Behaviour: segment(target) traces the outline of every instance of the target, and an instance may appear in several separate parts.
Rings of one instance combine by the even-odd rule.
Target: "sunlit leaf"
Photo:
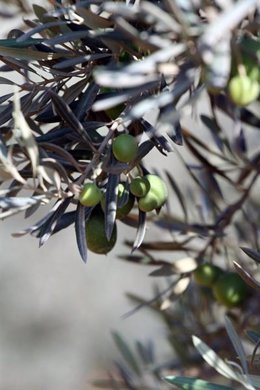
[[[178,376],[169,376],[163,378],[166,382],[184,390],[233,390],[231,387],[222,385],[215,384],[201,379]]]

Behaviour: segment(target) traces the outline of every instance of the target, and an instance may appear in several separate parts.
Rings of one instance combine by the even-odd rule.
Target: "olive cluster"
[[[163,180],[157,175],[151,174],[147,174],[149,175],[132,177],[132,175],[127,175],[130,179],[130,184],[127,182],[120,182],[116,188],[116,197],[117,201],[116,210],[116,219],[123,219],[128,215],[134,206],[137,199],[138,208],[143,212],[149,212],[153,210],[159,210],[166,202],[168,195],[167,187]],[[89,182],[82,187],[79,197],[79,202],[86,207],[93,207],[97,206],[97,210],[92,211],[91,215],[86,222],[86,234],[87,246],[92,252],[106,254],[114,247],[117,236],[116,223],[110,239],[107,238],[105,231],[106,192],[106,188],[101,188],[97,183]],[[115,159],[121,162],[128,163],[132,161],[136,158],[138,151],[138,145],[135,137],[129,134],[121,134],[114,138],[112,145],[112,151]]]
[[[223,270],[219,267],[210,263],[205,262],[197,267],[193,274],[195,282],[200,286],[210,288],[212,289],[213,295],[217,302],[229,308],[235,307],[240,305],[244,302],[248,295],[248,287],[238,274],[234,272],[227,272]]]

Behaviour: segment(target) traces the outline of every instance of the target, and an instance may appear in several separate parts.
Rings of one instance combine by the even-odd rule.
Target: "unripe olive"
[[[147,194],[143,197],[139,199],[138,204],[139,209],[145,212],[148,212],[160,207],[160,204],[159,204],[157,195],[151,190],[149,190]]]
[[[105,222],[104,215],[101,211],[97,213],[90,216],[86,223],[86,236],[87,246],[89,250],[95,253],[100,254],[106,254],[112,250],[116,242],[117,238],[117,228],[115,223],[114,226],[111,238],[108,240],[106,235],[105,228]]]
[[[228,85],[228,88],[229,94],[232,100],[236,105],[241,106],[245,106],[249,104],[257,99],[260,91],[259,83],[255,80],[251,80],[248,76],[244,76],[238,75],[231,78],[231,79]]]
[[[79,200],[81,204],[88,207],[92,207],[98,204],[100,201],[102,197],[102,192],[97,186],[95,183],[86,183],[83,188],[80,194]]]
[[[131,181],[130,185],[130,189],[131,193],[137,197],[144,197],[148,192],[150,188],[150,184],[146,177],[142,177],[138,176]]]
[[[144,197],[140,198],[138,203],[140,210],[147,212],[152,211],[152,210],[160,207],[166,202],[168,195],[168,191],[166,185],[162,179],[159,176],[150,174],[144,177],[148,180],[148,181],[150,185],[150,189]]]
[[[157,196],[159,204],[159,207],[163,205],[166,201],[168,196],[168,192],[167,187],[165,183],[159,176],[151,174],[147,174],[149,175],[145,176],[146,178],[149,182],[150,186],[150,190]]]
[[[217,266],[210,263],[204,263],[199,265],[193,273],[194,278],[197,284],[201,286],[207,287],[211,287],[223,273],[223,270]]]
[[[112,145],[112,150],[115,157],[118,161],[127,163],[131,161],[136,157],[138,150],[138,144],[136,140],[132,135],[126,134],[122,134],[114,138]]]
[[[126,189],[124,184],[123,183],[119,183],[118,188],[118,192],[117,205],[118,205],[116,214],[116,218],[118,219],[122,219],[127,216],[133,207],[135,199],[133,195]],[[126,194],[128,197],[128,198],[127,202],[120,207],[120,204],[122,199]],[[126,193],[127,191],[127,195]]]
[[[238,274],[233,272],[228,272],[219,277],[213,287],[213,293],[217,301],[222,304],[228,307],[233,307],[241,305],[248,295],[248,287]]]

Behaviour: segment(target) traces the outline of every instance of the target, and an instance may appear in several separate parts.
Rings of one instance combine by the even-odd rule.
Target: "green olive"
[[[210,287],[212,286],[223,273],[223,270],[217,266],[214,265],[210,263],[204,263],[199,265],[193,273],[194,278],[197,284],[201,286]]]
[[[100,254],[106,254],[112,250],[116,242],[117,238],[117,228],[115,223],[110,241],[107,239],[105,229],[105,222],[104,215],[101,211],[90,216],[86,223],[86,236],[87,246],[89,250],[95,253]]]
[[[140,198],[138,203],[140,210],[145,211],[143,212],[148,212],[158,208],[162,207],[165,202],[166,202],[168,195],[168,191],[165,183],[159,176],[150,174],[144,177],[148,180],[148,181],[150,185],[150,189],[144,197]]]
[[[230,97],[235,104],[239,106],[245,106],[249,104],[257,99],[259,95],[260,89],[258,81],[254,80],[251,80],[250,77],[237,75],[232,78],[231,79],[228,85],[228,89]]]
[[[137,197],[144,197],[148,192],[150,188],[150,184],[147,178],[138,176],[131,181],[130,185],[130,189],[131,193]]]
[[[237,273],[232,272],[226,273],[219,277],[213,287],[213,292],[215,297],[218,302],[228,307],[233,307],[241,305],[248,295],[248,289],[245,283]]]
[[[86,183],[83,188],[80,194],[79,200],[81,204],[87,207],[92,207],[98,204],[100,201],[102,197],[102,191],[99,189],[95,183]]]
[[[150,189],[146,196],[143,197],[139,199],[138,204],[139,209],[145,212],[147,212],[151,211],[160,207],[160,203],[158,202],[158,198],[156,194],[152,191]]]
[[[114,138],[112,145],[112,150],[115,157],[118,161],[127,163],[131,161],[137,156],[138,148],[138,144],[136,140],[132,135],[126,134],[122,134]]]

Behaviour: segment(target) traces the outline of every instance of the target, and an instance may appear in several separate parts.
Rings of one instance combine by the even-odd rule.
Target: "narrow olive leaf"
[[[226,316],[225,317],[225,327],[228,335],[239,358],[244,372],[246,374],[248,374],[248,366],[246,356],[241,340],[236,331],[230,319]]]
[[[158,150],[161,153],[166,156],[168,154],[164,152],[171,152],[174,150],[164,136],[160,135],[160,133],[147,121],[141,118],[141,123],[143,127],[143,128],[147,135]]]
[[[53,38],[48,39],[44,40],[44,43],[49,46],[53,46],[62,44],[68,42],[72,42],[80,39],[85,37],[85,36],[89,35],[89,30],[82,30],[78,31],[73,31],[65,33],[62,34]]]
[[[184,213],[185,221],[186,223],[188,219],[188,215],[186,206],[183,195],[182,194],[176,182],[172,176],[168,171],[165,171],[165,173],[170,184],[177,197],[180,204],[182,208],[183,213]]]
[[[29,207],[38,203],[45,199],[47,197],[44,195],[36,195],[38,196],[28,197],[1,197],[0,195],[0,208],[5,209],[14,208],[18,208]]]
[[[108,181],[106,189],[105,215],[105,226],[106,236],[109,241],[111,238],[115,222],[116,217],[117,205],[117,199],[118,195],[117,192],[117,188],[119,181],[119,175],[109,174]]]
[[[192,340],[195,347],[206,362],[212,367],[220,374],[223,376],[236,381],[244,385],[246,385],[246,388],[252,390],[251,386],[245,383],[243,376],[239,373],[236,372],[222,359],[210,348],[201,340],[196,336],[192,336]]]
[[[11,157],[5,144],[1,136],[0,137],[0,181],[2,177],[3,178],[12,178],[19,182],[20,183],[25,184],[25,180],[21,175],[13,163],[11,159]]]
[[[112,334],[114,341],[116,344],[120,352],[125,360],[134,372],[139,376],[141,376],[141,371],[138,365],[135,357],[129,347],[125,341],[118,332],[112,332]]]
[[[20,41],[19,42],[19,38],[15,39],[14,38],[10,39],[0,39],[0,46],[11,48],[27,48],[27,47],[39,44],[43,42],[43,39],[39,39],[31,38],[26,40]],[[22,34],[20,38],[20,39],[22,38],[24,34]]]
[[[168,135],[173,142],[177,145],[182,146],[183,144],[183,140],[182,129],[179,121],[173,120],[174,121],[169,121],[170,128],[167,132]]]
[[[133,244],[132,253],[137,249],[139,248],[143,241],[145,235],[146,227],[146,213],[139,209],[139,215],[138,222],[138,226],[135,240]]]
[[[77,14],[81,16],[84,20],[84,24],[92,29],[99,29],[97,28],[105,29],[113,26],[114,22],[114,21],[107,18],[101,16],[93,12],[89,9],[87,7],[81,6],[80,2],[77,7]]]
[[[53,52],[47,53],[42,51],[30,49],[28,48],[14,48],[4,47],[0,45],[0,55],[10,57],[32,61],[51,60],[56,59],[61,57],[65,54],[63,53],[51,53]]]
[[[139,255],[127,254],[129,255],[122,255],[118,256],[119,258],[136,264],[152,266],[157,266],[162,265],[169,266],[169,264],[167,261],[163,260],[153,259],[152,257]]]
[[[193,251],[191,250],[198,251],[194,249],[196,248],[187,247],[185,242],[168,242],[158,241],[155,241],[151,242],[146,242],[142,243],[142,249],[148,250],[167,251]],[[133,242],[131,241],[126,240],[125,243],[128,246],[133,246]]]
[[[260,375],[256,376],[258,375],[248,375],[248,377],[253,386],[257,389],[260,389]]]
[[[53,91],[50,90],[50,94],[55,107],[55,109],[58,115],[75,131],[79,134],[86,143],[90,149],[91,150],[95,152],[95,148],[92,144],[91,140],[89,139],[88,135],[83,126],[72,111],[68,104],[57,94]]]
[[[60,62],[54,65],[53,68],[54,69],[60,70],[71,67],[76,65],[86,63],[84,62],[94,61],[105,58],[110,57],[111,57],[111,53],[98,53],[94,54],[90,54],[81,56],[74,57],[76,58],[71,58],[63,60],[60,60]]]
[[[202,114],[203,115],[200,115],[201,120],[210,132],[215,143],[218,149],[222,152],[223,152],[225,143],[225,139],[221,138],[223,137],[223,134],[217,123],[215,118],[212,118]]]
[[[237,272],[238,272],[241,277],[246,283],[248,285],[254,289],[258,291],[260,291],[260,283],[246,270],[239,264],[235,261],[233,261],[233,263]]]
[[[58,21],[53,21],[38,25],[22,35],[16,39],[16,41],[17,43],[28,42],[28,37],[29,39],[32,35],[37,34],[43,31],[53,27],[61,26],[66,25],[70,23],[70,21],[60,21],[56,20]]]
[[[153,18],[160,23],[161,23],[165,26],[166,30],[174,31],[176,33],[180,33],[181,31],[181,27],[178,22],[174,19],[172,15],[149,1],[144,1],[140,3],[139,2],[140,8],[140,10],[145,11],[145,13],[152,15]]]
[[[0,98],[0,104],[4,103],[6,100],[10,99],[13,95],[13,93],[7,93],[9,94],[2,95]]]
[[[123,93],[118,92],[106,94],[101,98],[96,100],[92,107],[93,111],[99,111],[106,110],[125,102],[126,100],[130,98],[133,93],[133,92],[124,91]]]
[[[62,97],[65,102],[65,103],[70,104],[76,100],[77,98],[82,92],[86,86],[87,84],[87,79],[80,79],[79,81],[74,83],[67,88],[64,93]],[[73,112],[75,111],[73,110],[72,110]]]
[[[207,158],[199,151],[197,147],[195,147],[192,141],[194,141],[194,138],[190,137],[189,136],[186,132],[187,138],[186,136],[185,139],[186,144],[188,147],[190,151],[194,156],[195,158],[199,160],[201,164],[211,172],[218,175],[222,177],[231,184],[233,184],[232,180],[225,174],[224,170],[222,170],[217,167],[209,162]]]
[[[208,65],[206,73],[206,85],[210,88],[216,88],[218,89],[225,88],[229,80],[230,75],[231,61],[231,46],[230,41],[232,37],[230,33],[220,39],[214,47],[212,51],[212,56],[214,57],[214,61],[211,61]]]
[[[132,389],[130,390],[136,389],[135,383],[135,379],[133,374],[132,371],[130,371],[126,365],[121,363],[122,362],[115,361],[115,366],[117,367],[120,377],[123,381],[126,389]]]
[[[163,266],[149,273],[149,276],[156,277],[167,277],[175,274],[175,272],[172,266],[170,265],[163,265]]]
[[[147,365],[155,363],[154,362],[154,350],[153,343],[150,339],[146,344],[144,344],[139,341],[136,342],[136,347],[139,354],[139,355],[144,363],[145,364]]]
[[[87,248],[86,235],[85,224],[86,218],[85,211],[85,207],[78,202],[76,213],[75,228],[77,245],[78,245],[79,252],[84,263],[88,262],[87,261]],[[91,212],[93,208],[90,208],[90,209],[88,213],[90,215]]]
[[[50,218],[58,208],[60,205],[61,200],[60,202],[56,202],[56,203],[52,208],[46,215],[33,225],[23,230],[13,233],[12,234],[13,237],[20,237],[27,234],[31,234],[39,230]]]
[[[206,381],[201,379],[195,378],[186,377],[178,376],[169,376],[162,378],[164,381],[179,388],[179,389],[188,390],[234,390],[231,387],[217,384]]]
[[[9,85],[13,85],[17,84],[15,82],[4,77],[0,77],[0,84],[2,85],[4,84]]]
[[[14,136],[19,144],[24,147],[27,151],[31,162],[32,167],[33,177],[36,177],[39,164],[39,153],[37,144],[33,135],[32,131],[28,125],[21,110],[20,102],[19,97],[17,90],[16,89],[14,96],[14,109],[13,113],[14,123]]]
[[[260,364],[260,354],[257,354],[257,352],[260,346],[260,339],[257,344],[255,346],[250,359],[250,365],[252,366],[254,364]]]
[[[72,154],[60,146],[56,145],[57,144],[44,142],[42,144],[41,142],[41,147],[48,151],[48,155],[50,154],[49,151],[51,152],[55,152],[53,153],[56,154],[56,160],[58,160],[57,155],[62,157],[63,162],[64,161],[68,161],[78,172],[82,172],[82,169],[79,163],[73,158]]]
[[[40,238],[39,242],[39,246],[42,246],[49,238],[52,234],[59,219],[62,216],[69,205],[71,201],[70,197],[65,199],[61,199],[56,202],[59,204],[56,210],[44,224],[41,228],[39,234],[39,238]]]
[[[257,170],[260,163],[260,153],[258,152],[257,152],[249,159],[248,164],[241,168],[240,173],[236,182],[236,184],[241,185],[246,178],[251,174],[252,170],[253,169]],[[259,123],[259,127],[260,129],[260,125]]]
[[[242,247],[239,248],[242,249],[249,257],[255,261],[255,262],[260,263],[260,252],[254,250],[250,248]]]
[[[130,169],[134,168],[154,147],[154,144],[149,140],[142,142],[140,146],[139,144],[137,156],[136,157],[129,165],[130,165]]]
[[[62,230],[68,227],[74,223],[75,221],[76,215],[76,211],[69,211],[71,212],[64,213],[59,219],[54,229],[53,234],[57,233]]]
[[[31,206],[30,208],[26,209],[24,215],[25,219],[29,218],[30,217],[40,208],[41,204],[40,201],[39,203],[35,203],[37,204]]]
[[[260,342],[260,333],[254,330],[247,330],[246,333],[248,337],[253,343],[257,343]]]
[[[211,23],[205,28],[204,32],[201,36],[199,40],[199,49],[201,50],[203,59],[206,63],[210,63],[214,61],[214,57],[212,54],[217,43],[221,38],[227,36],[249,13],[251,11],[255,8],[259,0],[241,0],[233,5],[232,7],[227,8],[227,10],[222,13]]]
[[[92,82],[93,83],[90,83],[85,92],[83,92],[81,96],[79,98],[77,107],[75,111],[76,116],[80,121],[84,119],[84,115],[85,117],[92,106],[95,100],[100,89],[100,88],[96,83]]]

